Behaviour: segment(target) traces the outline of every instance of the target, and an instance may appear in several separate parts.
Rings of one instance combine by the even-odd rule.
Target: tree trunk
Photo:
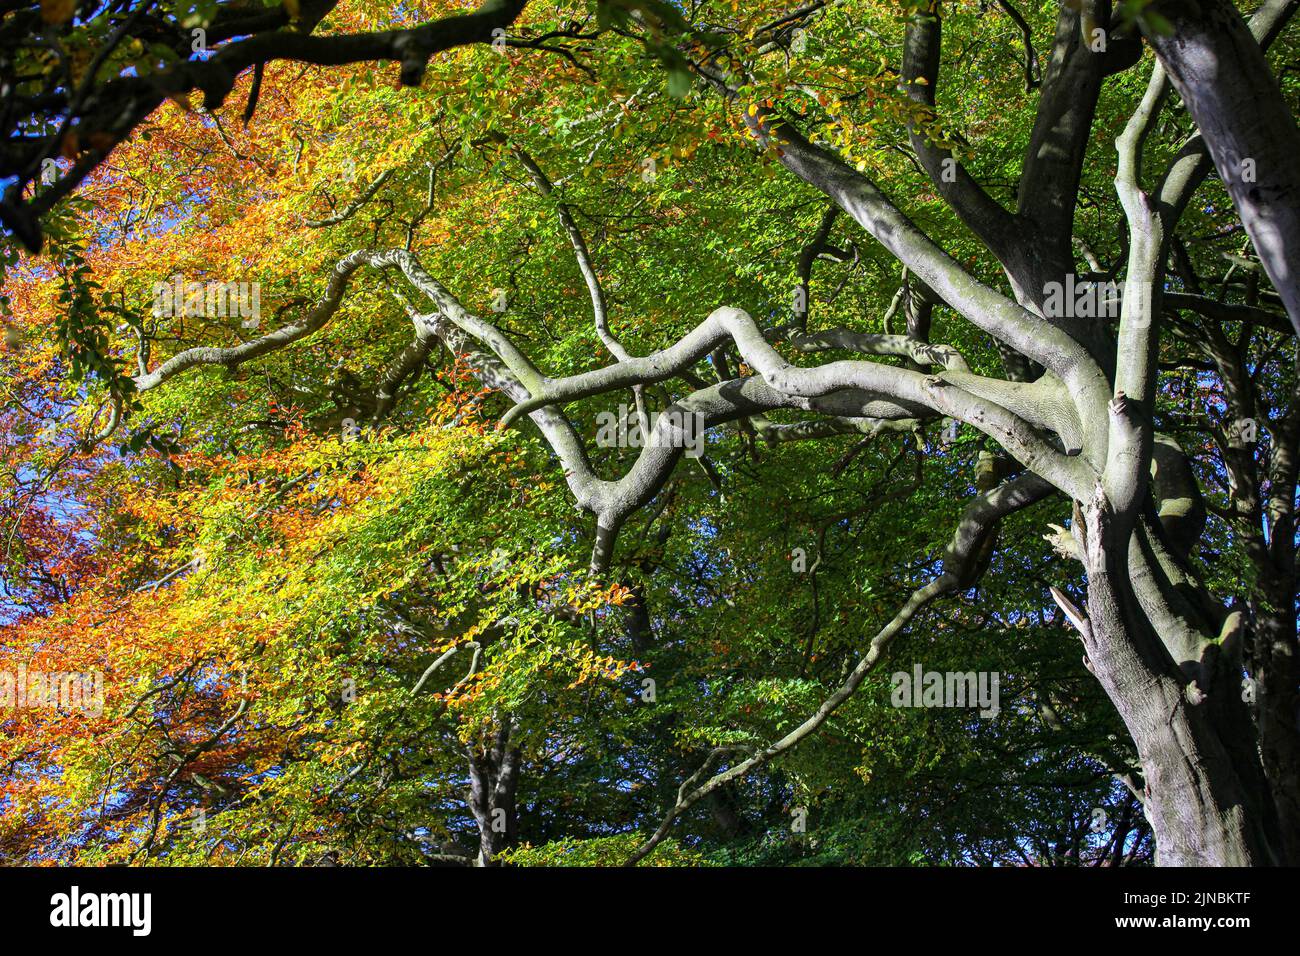
[[[1202,135],[1219,175],[1231,197],[1267,275],[1280,294],[1293,325],[1300,334],[1300,132],[1259,45],[1234,5],[1226,0],[1202,0],[1159,4],[1159,10],[1175,27],[1167,36],[1151,28],[1145,33]]]
[[[1128,571],[1128,530],[1117,526],[1102,495],[1083,509],[1086,568],[1088,572],[1088,619],[1080,622],[1086,651],[1085,662],[1117,708],[1137,748],[1145,782],[1145,810],[1155,836],[1159,866],[1254,866],[1276,862],[1267,836],[1266,795],[1250,792],[1213,722],[1211,709],[1197,685],[1188,681],[1157,636],[1134,593]]]
[[[471,744],[467,751],[470,779],[468,802],[479,831],[479,848],[474,860],[474,866],[484,867],[493,865],[497,854],[517,839],[517,814],[515,798],[521,754],[519,748],[510,748],[509,743],[513,727],[510,717],[504,717],[495,740],[485,747],[479,748]]]
[[[1300,865],[1300,691],[1300,664],[1295,653],[1297,625],[1294,581],[1292,577],[1290,591],[1270,581],[1261,587],[1262,596],[1255,601],[1255,624],[1252,642],[1254,683],[1251,688],[1255,694],[1261,755],[1277,813],[1284,861],[1290,865]]]

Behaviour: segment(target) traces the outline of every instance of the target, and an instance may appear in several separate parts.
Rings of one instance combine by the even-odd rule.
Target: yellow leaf
[[[75,11],[77,0],[41,0],[40,7],[41,16],[43,21],[50,24],[62,24],[71,20]]]

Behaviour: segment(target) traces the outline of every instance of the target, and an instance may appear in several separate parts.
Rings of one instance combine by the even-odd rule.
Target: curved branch
[[[390,168],[380,174],[358,195],[356,199],[341,210],[320,220],[304,219],[304,225],[313,228],[323,228],[346,221],[356,214],[366,203],[370,201],[387,180],[392,176],[395,170]]]
[[[63,146],[63,135],[48,137],[0,164],[0,173],[17,176],[0,201],[0,221],[34,253],[44,244],[38,219],[74,190],[130,133],[167,99],[202,90],[204,107],[211,112],[221,107],[242,71],[280,59],[331,67],[366,61],[394,61],[400,64],[402,85],[419,85],[430,57],[439,52],[474,43],[491,43],[495,31],[510,26],[521,13],[528,0],[486,0],[478,10],[453,15],[412,28],[356,34],[319,36],[285,29],[290,17],[279,7],[262,20],[251,18],[216,24],[209,31],[210,43],[233,40],[209,57],[184,61],[149,76],[131,75],[110,80],[81,101],[67,100],[67,123],[76,118],[80,127],[100,132],[108,145],[88,150],[67,173],[48,188],[25,200],[22,195],[39,172],[42,158],[58,155]],[[316,2],[304,25],[311,27],[335,4]]]
[[[937,191],[967,226],[979,236],[1002,262],[1008,259],[1011,244],[1020,242],[1023,238],[1013,215],[989,195],[948,150],[934,144],[920,122],[909,117],[908,130],[913,149]],[[919,8],[908,19],[905,32],[903,70],[903,79],[909,99],[919,106],[926,125],[935,122],[936,87],[939,81],[942,27],[938,2],[927,8]]]
[[[1051,484],[1031,472],[1024,474],[973,499],[966,507],[943,557],[944,570],[938,577],[914,591],[897,613],[872,639],[866,652],[845,681],[814,713],[790,733],[686,794],[680,791],[676,802],[653,835],[624,864],[633,866],[651,853],[667,835],[673,824],[687,809],[719,787],[762,766],[813,734],[857,689],[882,658],[889,646],[921,609],[936,599],[969,586],[969,567],[978,555],[979,547],[994,524],[1007,515],[1020,510],[1050,495],[1054,490]]]
[[[1041,70],[1038,65],[1036,52],[1033,43],[1032,30],[1022,14],[1007,0],[998,0],[998,5],[1013,21],[1021,31],[1024,47],[1024,63],[1026,92],[1030,92],[1041,84]]]
[[[839,361],[808,369],[790,364],[773,349],[747,312],[723,306],[671,347],[655,354],[558,380],[546,380],[530,399],[519,404],[502,419],[505,426],[521,415],[561,401],[573,401],[625,386],[664,380],[703,357],[729,337],[748,364],[760,374],[767,387],[790,399],[826,399],[836,392],[849,392],[876,401],[897,404],[897,414],[869,414],[869,418],[923,417],[926,410],[945,414],[969,423],[994,438],[1017,459],[1071,493],[1090,487],[1090,478],[1082,464],[1051,447],[1025,421],[994,402],[980,398],[966,384],[982,380],[974,375],[935,377],[882,364],[859,361]],[[987,380],[1003,387],[1008,383]]]
[[[567,204],[557,200],[555,204],[557,215],[569,239],[591,299],[594,324],[598,335],[608,351],[619,361],[625,361],[631,357],[609,327],[607,302],[587,244]],[[513,152],[529,173],[540,193],[549,200],[554,196],[554,185],[534,160],[522,147],[512,146]],[[642,434],[649,433],[650,423],[643,392],[639,386],[634,386],[633,391]]]
[[[148,391],[187,369],[200,365],[219,365],[234,367],[241,363],[282,348],[311,334],[320,328],[335,314],[341,303],[351,276],[373,254],[368,250],[361,250],[344,257],[335,267],[331,274],[324,297],[301,321],[286,326],[246,343],[232,347],[195,347],[181,352],[164,362],[152,372],[134,377],[134,382],[138,393]]]
[[[377,268],[396,267],[439,308],[439,315],[411,315],[417,326],[436,336],[488,387],[502,392],[516,403],[503,425],[527,413],[558,457],[577,505],[597,516],[597,536],[591,567],[598,574],[609,567],[617,534],[629,516],[657,495],[686,447],[703,439],[702,430],[773,409],[798,409],[857,419],[914,419],[943,414],[965,421],[994,438],[1015,458],[1072,495],[1090,486],[1093,476],[1083,463],[1056,450],[1023,418],[961,386],[980,377],[965,375],[961,383],[872,362],[841,361],[808,370],[790,364],[773,350],[748,314],[738,309],[721,307],[670,349],[560,380],[549,379],[495,326],[470,312],[405,249],[383,251],[359,250],[336,265],[325,298],[303,321],[232,349],[202,348],[183,352],[137,383],[141,391],[198,364],[232,364],[282,347],[315,331],[337,310],[350,276],[363,263]],[[646,442],[632,468],[617,481],[604,481],[594,473],[583,442],[568,419],[553,407],[557,402],[666,379],[699,360],[729,338],[759,375],[700,389],[666,409],[646,435]],[[955,362],[953,354],[940,351],[929,359]],[[890,336],[878,342],[880,347],[899,347]]]

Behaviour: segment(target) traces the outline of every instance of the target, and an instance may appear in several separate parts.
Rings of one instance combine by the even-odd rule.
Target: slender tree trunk
[[[517,840],[517,825],[516,792],[521,754],[519,749],[509,746],[513,727],[509,716],[503,718],[495,740],[481,749],[471,744],[467,752],[470,777],[468,801],[479,830],[479,849],[473,865],[483,867],[493,865],[497,854]]]

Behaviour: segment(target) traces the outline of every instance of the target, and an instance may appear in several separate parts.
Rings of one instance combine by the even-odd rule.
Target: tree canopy
[[[44,0],[0,5],[4,256],[0,500],[0,861],[12,863],[558,865],[1000,865],[1259,864],[1300,862],[1300,705],[1295,512],[1300,450],[1300,133],[1296,129],[1295,3],[925,0],[492,0],[473,10],[440,0],[383,5],[360,0]]]

